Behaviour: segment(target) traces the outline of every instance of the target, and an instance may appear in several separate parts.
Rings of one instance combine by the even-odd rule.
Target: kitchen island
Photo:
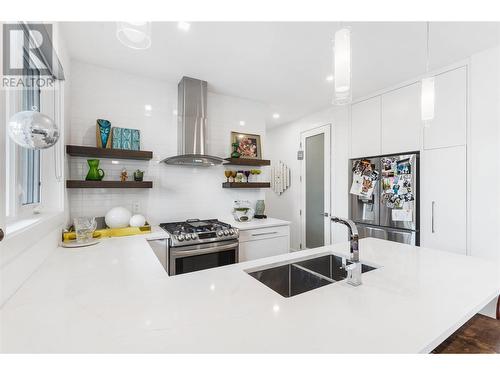
[[[171,277],[167,275],[143,236],[105,239],[96,246],[76,249],[58,248],[1,309],[1,352],[211,352],[249,352],[268,353],[291,352],[324,353],[428,353],[476,313],[499,293],[499,278],[497,266],[481,259],[370,238],[360,240],[360,257],[362,262],[378,268],[363,275],[363,284],[355,288],[344,280],[288,298],[283,297],[244,272],[257,267],[331,252],[347,255],[348,243],[302,251]]]

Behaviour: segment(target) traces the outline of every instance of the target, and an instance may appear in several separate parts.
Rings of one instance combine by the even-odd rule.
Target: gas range
[[[221,222],[216,219],[203,220],[195,219],[190,219],[183,222],[161,223],[160,227],[170,234],[170,246],[173,247],[199,244],[230,240],[238,239],[239,234],[237,229],[228,224]]]

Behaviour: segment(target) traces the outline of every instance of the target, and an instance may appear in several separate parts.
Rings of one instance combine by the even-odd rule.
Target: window
[[[20,181],[21,205],[37,204],[40,203],[40,150],[34,150],[20,147],[20,160],[19,169],[21,173]],[[40,106],[40,90],[37,88],[33,88],[23,90],[23,110],[39,110]]]
[[[41,200],[41,151],[24,148],[18,145],[8,137],[6,137],[7,171],[7,176],[6,212],[8,221],[16,220],[17,218],[31,215],[34,208],[40,204]],[[7,110],[7,118],[20,111],[31,110],[40,110],[41,102],[41,90],[37,87],[31,87],[8,92]]]

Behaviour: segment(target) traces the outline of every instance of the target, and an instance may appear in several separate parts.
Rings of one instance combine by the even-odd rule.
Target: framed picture
[[[231,144],[238,144],[237,151],[240,155],[241,158],[257,159],[261,159],[262,155],[261,142],[260,135],[249,134],[237,132],[231,132]]]

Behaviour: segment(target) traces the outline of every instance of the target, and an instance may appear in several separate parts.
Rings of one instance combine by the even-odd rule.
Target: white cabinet
[[[288,253],[290,250],[289,225],[284,226],[268,227],[250,230],[240,230],[239,259],[240,262],[278,255]]]
[[[429,149],[461,145],[466,145],[467,103],[467,67],[461,67],[435,76],[435,117],[424,129],[424,148]]]
[[[420,212],[421,246],[426,247],[466,254],[466,153],[465,146],[456,146],[442,149],[426,150],[421,154],[420,182],[421,200]]]
[[[380,97],[379,96],[357,103],[353,104],[351,108],[351,158],[359,157],[379,155],[381,150],[380,145]]]
[[[422,129],[422,125],[420,107],[420,83],[415,83],[381,95],[381,146],[382,154],[398,153],[404,152],[417,151],[421,149]]]

